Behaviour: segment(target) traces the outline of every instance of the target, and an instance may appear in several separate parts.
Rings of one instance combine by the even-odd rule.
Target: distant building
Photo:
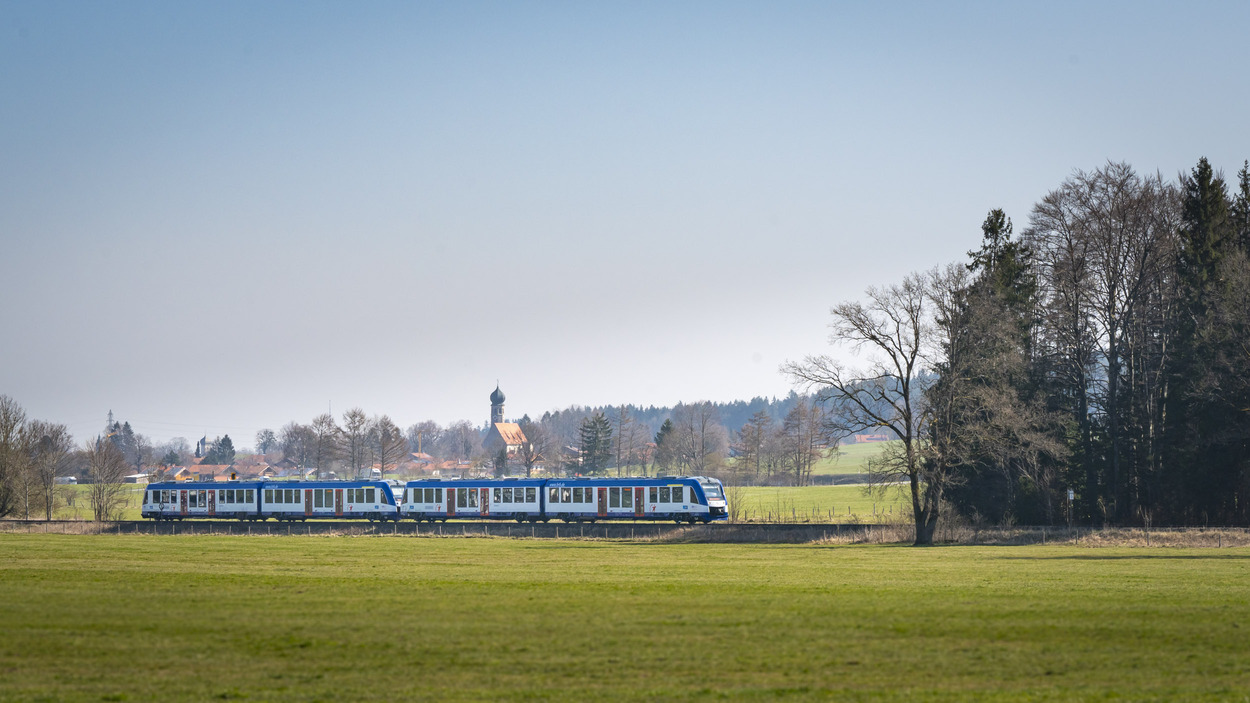
[[[483,442],[483,446],[491,455],[495,455],[502,449],[509,458],[514,457],[527,441],[526,437],[517,423],[504,422],[504,406],[505,396],[498,386],[490,395],[491,407],[490,426],[486,437]]]

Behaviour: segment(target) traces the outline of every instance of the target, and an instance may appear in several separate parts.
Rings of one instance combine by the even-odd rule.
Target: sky
[[[155,441],[227,434],[249,447],[257,430],[358,407],[406,426],[422,420],[486,422],[495,383],[506,392],[509,418],[577,405],[658,405],[787,395],[781,363],[826,351],[830,306],[975,250],[987,211],[1002,207],[1021,231],[1033,204],[1075,172],[1118,160],[1172,178],[1204,156],[1231,178],[1250,155],[1250,83],[1246,72],[1247,2],[819,2],[0,2],[0,388],[34,417],[65,423],[81,441],[101,431],[109,411]]]

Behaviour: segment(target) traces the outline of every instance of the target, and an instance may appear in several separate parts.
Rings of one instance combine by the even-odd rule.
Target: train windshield
[[[721,485],[716,482],[700,482],[706,496],[710,500],[719,500],[724,498],[721,490]]]

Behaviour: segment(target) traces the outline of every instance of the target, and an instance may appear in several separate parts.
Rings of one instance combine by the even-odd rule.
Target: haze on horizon
[[[986,211],[1002,206],[1022,230],[1032,204],[1073,172],[1115,160],[1172,178],[1204,156],[1231,177],[1250,153],[1244,47],[1250,3],[994,3],[940,4],[722,3],[29,3],[0,1],[0,200],[0,388],[35,417],[65,423],[80,440],[101,430],[109,410],[155,440],[227,433],[249,446],[257,430],[357,406],[406,426],[423,419],[484,421],[496,380],[507,394],[509,418],[577,404],[654,404],[785,395],[781,362],[824,351],[829,306],[976,248]]]

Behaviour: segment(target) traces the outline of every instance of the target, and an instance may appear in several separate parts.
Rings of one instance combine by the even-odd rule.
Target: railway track
[[[861,534],[884,526],[857,524],[715,524],[690,526],[656,522],[566,523],[555,522],[534,524],[496,521],[456,521],[432,524],[409,521],[379,523],[363,521],[251,522],[233,520],[141,521],[123,521],[100,523],[81,521],[0,520],[0,532],[64,534],[98,533],[109,534],[272,536],[343,535],[400,535],[457,537],[629,539],[684,538],[707,542],[807,542],[831,536]]]

